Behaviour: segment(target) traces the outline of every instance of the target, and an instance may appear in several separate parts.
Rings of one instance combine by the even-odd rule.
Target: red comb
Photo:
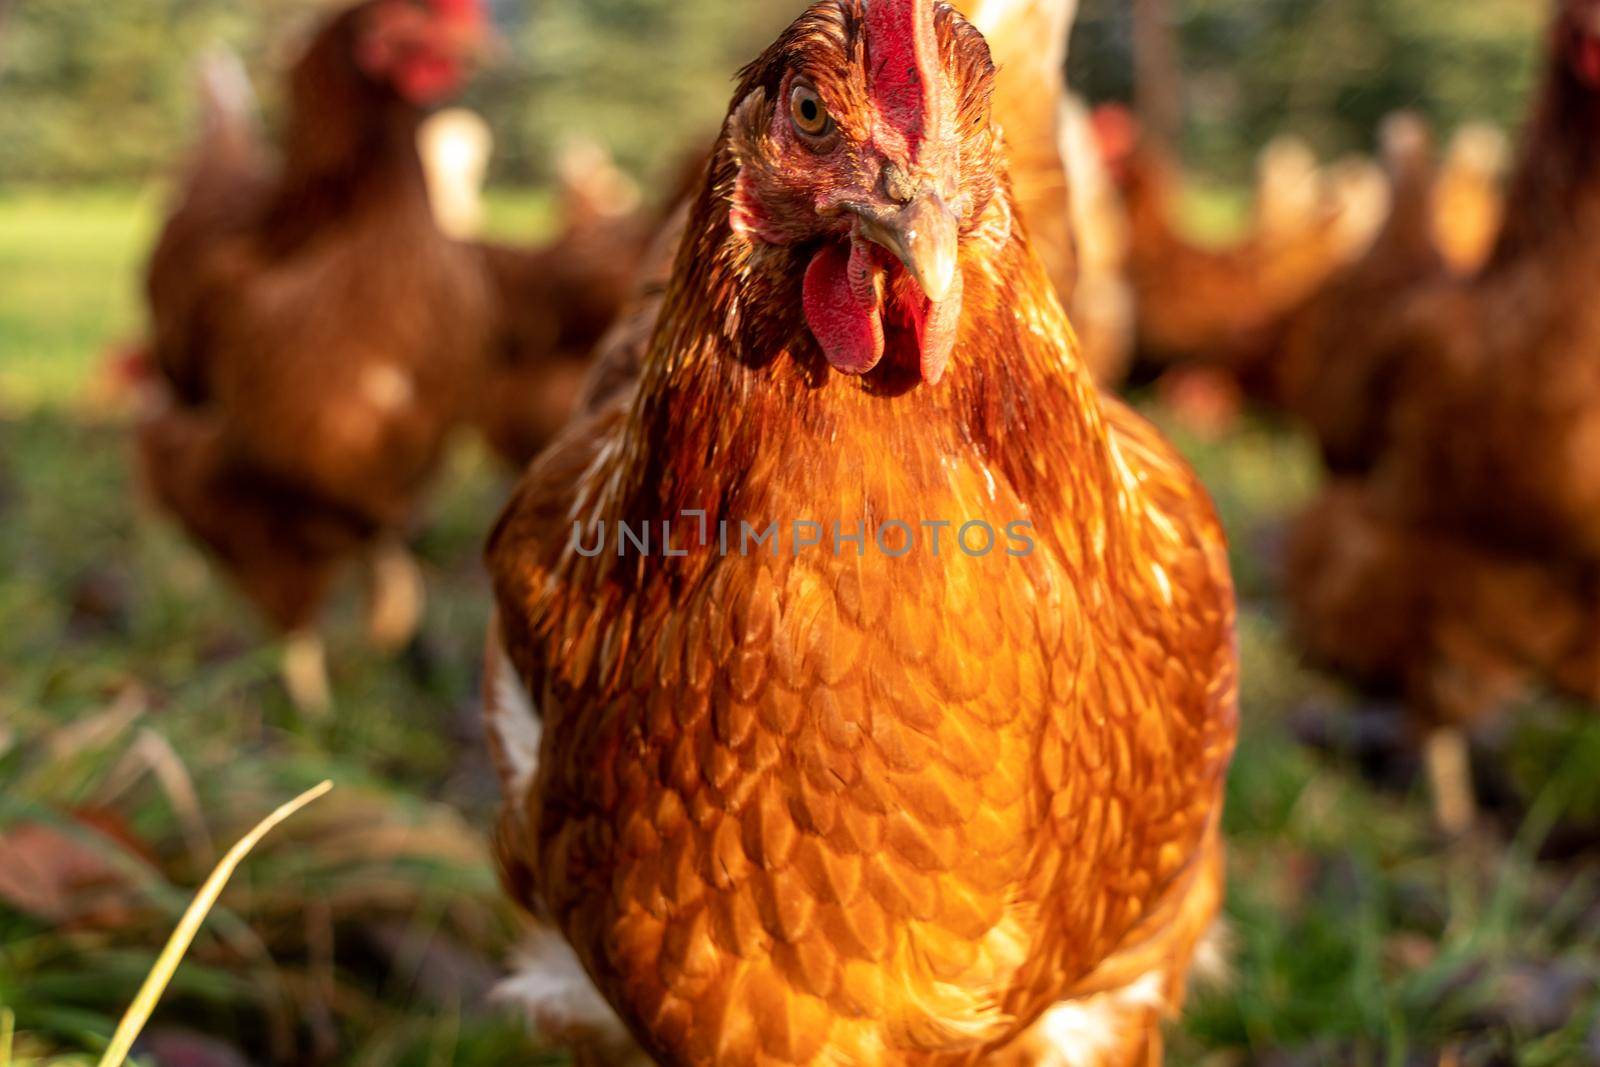
[[[1125,105],[1110,103],[1096,107],[1091,116],[1091,127],[1103,161],[1118,162],[1128,157],[1136,149],[1140,136],[1139,122]]]
[[[428,0],[431,6],[437,14],[450,19],[459,19],[482,20],[486,15],[485,6],[482,0]]]
[[[933,0],[869,0],[865,20],[870,94],[881,116],[903,135],[914,159],[939,112],[940,61],[935,31]]]

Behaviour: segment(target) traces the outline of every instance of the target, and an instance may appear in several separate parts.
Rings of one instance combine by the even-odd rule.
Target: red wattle
[[[918,330],[922,377],[929,386],[938,384],[948,367],[958,334],[964,285],[960,270],[955,273],[954,283],[945,300],[931,305]]]
[[[1578,54],[1577,73],[1589,88],[1600,89],[1600,39],[1586,34],[1579,46]]]
[[[878,301],[856,291],[850,276],[852,250],[850,244],[830,242],[816,253],[806,273],[803,291],[804,312],[808,326],[831,366],[845,373],[864,374],[877,365],[884,353],[884,329]]]
[[[464,74],[459,64],[451,58],[430,54],[420,54],[403,61],[396,80],[398,90],[407,101],[422,107],[432,106],[459,92]]]
[[[482,22],[488,17],[481,0],[430,0],[431,5],[435,11],[444,16],[474,23]]]

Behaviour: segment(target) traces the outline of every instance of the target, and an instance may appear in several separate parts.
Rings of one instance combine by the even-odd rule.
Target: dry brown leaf
[[[125,924],[137,908],[135,888],[126,876],[98,850],[51,825],[28,821],[0,832],[0,900],[35,918],[58,925],[68,924],[110,928]]]

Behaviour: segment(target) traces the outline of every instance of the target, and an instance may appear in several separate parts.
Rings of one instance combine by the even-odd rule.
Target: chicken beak
[[[959,221],[937,192],[929,190],[922,193],[903,208],[886,212],[858,210],[861,235],[890,252],[903,263],[930,301],[940,305],[949,295],[954,287],[958,266]]]

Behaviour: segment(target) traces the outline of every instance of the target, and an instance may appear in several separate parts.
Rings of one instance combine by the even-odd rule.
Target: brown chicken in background
[[[1381,153],[1390,193],[1388,218],[1365,254],[1339,272],[1287,318],[1266,374],[1259,377],[1265,398],[1298,418],[1316,437],[1326,467],[1336,475],[1363,474],[1385,452],[1399,364],[1395,347],[1414,316],[1408,297],[1443,280],[1447,272],[1471,274],[1482,265],[1500,221],[1497,133],[1492,127],[1469,125],[1458,131],[1443,162],[1436,161],[1431,131],[1418,115],[1403,113],[1390,117],[1381,133]]]
[[[1460,727],[1499,707],[1533,680],[1594,701],[1600,694],[1600,360],[1600,305],[1592,292],[1600,241],[1600,0],[1557,0],[1546,78],[1510,186],[1502,232],[1487,264],[1469,280],[1444,276],[1408,299],[1390,357],[1386,445],[1367,480],[1333,488],[1298,524],[1293,534],[1290,598],[1300,630],[1315,658],[1373,684],[1402,691],[1422,730],[1435,729],[1429,757],[1442,823],[1458,829],[1472,816]]]
[[[1222,534],[1194,475],[1148,425],[1089,381],[1048,273],[1019,227],[989,100],[996,72],[984,38],[949,7],[926,0],[822,0],[744,72],[664,293],[641,306],[655,312],[639,381],[569,427],[527,471],[488,548],[500,616],[490,640],[487,715],[506,800],[496,836],[508,889],[547,926],[513,986],[545,1033],[584,1048],[589,1063],[735,1064],[1146,1064],[1160,1061],[1160,1021],[1180,1007],[1190,963],[1221,902],[1221,790],[1237,724],[1233,604]]]
[[[1099,385],[1114,389],[1126,379],[1134,353],[1136,326],[1135,298],[1126,270],[1129,243],[1129,224],[1117,184],[1107,163],[1106,138],[1117,136],[1103,128],[1107,120],[1116,125],[1116,111],[1090,110],[1082,100],[1069,94],[1062,111],[1062,153],[1067,165],[1077,272],[1068,312],[1081,344],[1084,361]]]
[[[1381,135],[1381,152],[1391,191],[1389,218],[1366,254],[1335,276],[1290,317],[1271,367],[1270,396],[1309,429],[1318,443],[1326,467],[1337,476],[1368,471],[1385,446],[1393,364],[1389,357],[1406,317],[1404,296],[1440,276],[1446,268],[1435,241],[1434,198],[1436,170],[1431,131],[1419,117],[1405,112],[1387,119]]]
[[[1326,208],[1326,191],[1319,162],[1312,148],[1298,136],[1284,134],[1274,138],[1258,151],[1256,159],[1251,222],[1254,239],[1262,245],[1288,244],[1299,238]]]
[[[1063,153],[1062,109],[1066,101],[1066,64],[1071,29],[1077,13],[1077,0],[971,0],[962,7],[970,21],[987,39],[993,55],[1006,66],[1007,76],[996,85],[992,107],[1006,144],[1015,204],[1026,223],[1034,249],[1044,263],[1063,303],[1070,305],[1078,274],[1069,177]]]
[[[1156,366],[1214,367],[1250,380],[1271,360],[1284,318],[1317,290],[1331,275],[1365,250],[1383,220],[1388,191],[1369,175],[1329,183],[1305,152],[1282,143],[1261,156],[1253,231],[1232,244],[1208,248],[1184,234],[1178,221],[1181,178],[1176,165],[1142,140],[1123,158],[1110,161],[1123,190],[1130,226],[1128,271],[1136,302],[1139,355]]]
[[[285,676],[298,703],[311,709],[328,703],[326,674],[314,624],[331,584],[343,565],[366,556],[374,561],[373,638],[387,644],[404,643],[420,612],[420,577],[399,544],[451,430],[464,417],[488,305],[478,265],[468,250],[445,239],[432,216],[416,139],[426,108],[456,92],[485,28],[477,0],[370,0],[337,15],[317,34],[289,77],[288,115],[281,160],[272,165],[237,103],[242,91],[212,77],[206,131],[149,266],[148,287],[155,400],[137,433],[145,477],[156,500],[208,549],[275,626],[290,636]]]
[[[596,347],[633,294],[650,245],[664,224],[659,209],[643,206],[638,188],[597,145],[575,145],[564,153],[559,167],[561,219],[558,236],[543,246],[525,247],[487,241],[478,247],[496,298],[487,379],[479,397],[475,418],[494,451],[518,472],[546,446],[569,419],[579,399]],[[685,179],[668,203],[675,203],[688,186]]]

